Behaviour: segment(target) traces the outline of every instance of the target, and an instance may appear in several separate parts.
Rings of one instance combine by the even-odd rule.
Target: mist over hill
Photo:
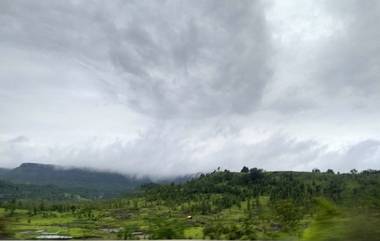
[[[3,182],[3,187],[8,187],[5,197],[34,197],[29,190],[45,189],[46,190],[56,190],[50,193],[64,193],[72,195],[77,195],[89,198],[95,198],[114,197],[133,192],[143,184],[155,182],[158,183],[179,183],[184,182],[192,178],[192,175],[155,180],[147,177],[138,177],[130,175],[125,175],[117,173],[91,169],[57,166],[48,164],[32,163],[24,163],[13,169],[0,168],[0,178]],[[22,194],[14,195],[18,187]],[[52,199],[61,195],[51,195]],[[39,192],[44,194],[44,191]]]
[[[126,176],[115,173],[84,169],[74,168],[64,168],[58,166],[34,163],[22,163],[20,166],[3,173],[1,178],[15,183],[24,184],[47,185],[54,185],[58,187],[65,188],[69,187],[72,188],[84,188],[102,190],[121,190],[126,191],[131,190],[143,183],[150,180]]]

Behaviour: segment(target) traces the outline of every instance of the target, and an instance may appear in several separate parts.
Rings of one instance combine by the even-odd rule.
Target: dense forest
[[[149,183],[144,184],[134,192],[117,198],[92,199],[87,197],[54,199],[38,198],[34,195],[23,195],[12,198],[2,198],[0,211],[1,217],[0,227],[2,237],[25,239],[35,238],[42,234],[58,234],[68,238],[142,239],[212,239],[283,240],[380,240],[380,171],[368,170],[360,172],[353,170],[349,173],[334,173],[333,169],[325,172],[315,169],[310,172],[269,172],[256,168],[243,167],[240,172],[223,171],[218,169],[211,173],[201,175],[183,183],[169,183],[165,184]],[[0,186],[1,190],[16,188],[13,184],[7,183]],[[53,190],[51,195],[59,195],[60,189]]]

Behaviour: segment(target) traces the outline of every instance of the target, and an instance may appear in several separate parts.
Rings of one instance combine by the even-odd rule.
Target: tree
[[[356,175],[358,173],[357,169],[353,169],[349,171],[351,172],[350,173],[354,175]]]
[[[299,207],[293,201],[289,200],[279,200],[281,201],[277,201],[274,205],[274,210],[276,214],[276,219],[286,228],[284,229],[293,230],[297,227],[302,217],[302,214]]]
[[[181,239],[183,238],[184,228],[180,223],[171,221],[167,221],[162,219],[155,219],[157,220],[152,220],[155,227],[153,227],[152,232],[152,238],[155,239]]]
[[[248,173],[249,172],[249,168],[245,166],[241,169],[241,173]]]
[[[320,173],[320,170],[316,168],[315,168],[311,171],[314,173]]]
[[[333,170],[332,169],[328,169],[326,172],[326,173],[331,174],[335,174]]]
[[[255,168],[251,168],[249,172],[249,175],[252,182],[256,182],[262,178],[264,176],[263,171],[262,169]]]
[[[7,221],[4,217],[0,217],[0,239],[4,239],[9,238],[10,234],[7,228]]]
[[[337,180],[331,180],[328,184],[325,190],[324,189],[326,196],[327,196],[333,199],[331,200],[338,201],[341,197],[341,195],[344,189],[343,183],[341,181]]]

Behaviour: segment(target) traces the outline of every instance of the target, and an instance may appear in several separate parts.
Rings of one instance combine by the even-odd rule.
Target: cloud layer
[[[242,165],[257,166],[272,170],[309,170],[315,167],[341,170],[379,168],[380,113],[376,113],[380,103],[379,92],[380,34],[376,22],[380,14],[380,4],[376,1],[279,1],[156,1],[32,1],[15,0],[0,2],[0,114],[0,165],[10,167],[28,161],[100,168],[132,173],[163,176],[213,170],[218,166],[238,170]]]

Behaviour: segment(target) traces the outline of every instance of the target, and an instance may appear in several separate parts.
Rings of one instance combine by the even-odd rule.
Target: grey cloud
[[[274,83],[269,86],[265,96],[264,107],[285,114],[295,114],[306,111],[317,112],[327,112],[338,113],[342,111],[355,111],[365,109],[372,112],[378,108],[380,101],[379,97],[380,85],[378,80],[380,76],[379,62],[380,58],[380,47],[379,43],[380,33],[377,24],[380,12],[380,4],[376,1],[360,1],[356,0],[342,1],[318,1],[308,2],[294,0],[296,1],[274,1],[281,7],[276,11],[282,11],[286,13],[270,12],[281,16],[270,16],[272,29],[277,51],[274,56],[275,74]],[[361,119],[362,114],[358,113],[354,116]]]
[[[31,155],[27,151],[36,150],[33,145],[27,146],[20,144],[9,143],[7,147],[3,145],[0,151],[7,152],[8,158],[14,158],[14,165],[16,165],[16,160],[20,160],[20,151],[29,157],[28,161],[51,163],[63,163],[70,166],[87,166],[130,174],[145,175],[160,177],[208,171],[215,170],[218,166],[237,171],[244,165],[252,167],[259,167],[268,170],[311,170],[316,167],[325,170],[331,168],[337,171],[348,171],[353,168],[361,170],[368,168],[380,168],[380,140],[367,140],[356,143],[340,150],[329,150],[327,146],[312,140],[298,140],[277,134],[257,143],[242,145],[236,138],[229,136],[221,142],[217,149],[210,151],[214,139],[209,137],[207,144],[197,146],[197,142],[203,142],[196,136],[184,140],[182,132],[174,133],[167,129],[162,131],[155,131],[132,142],[125,142],[118,140],[105,145],[100,145],[97,139],[90,139],[86,142],[79,145],[57,146],[46,152],[37,149],[37,154]]]
[[[364,140],[350,147],[340,158],[338,162],[346,171],[350,167],[358,169],[369,168],[380,168],[380,140]]]
[[[212,170],[218,166],[237,170],[243,165],[256,166],[271,170],[281,169],[310,170],[315,167],[344,170],[348,168],[378,168],[380,119],[377,109],[379,102],[379,32],[376,24],[380,11],[378,1],[278,1],[150,1],[49,1],[5,0],[0,2],[0,133],[0,165],[13,166],[24,161],[37,161],[67,165],[84,165],[101,168],[112,168],[131,173],[169,175],[180,172],[192,172]],[[275,14],[270,10],[278,8]]]
[[[57,53],[70,61],[74,58],[87,63],[93,70],[116,68],[114,75],[119,75],[117,87],[112,92],[119,101],[126,102],[130,107],[145,114],[166,118],[172,118],[176,116],[197,117],[210,116],[221,113],[249,113],[259,105],[266,85],[271,79],[270,54],[272,50],[272,45],[265,21],[265,6],[259,1],[241,1],[233,4],[228,1],[195,1],[157,2],[137,1],[126,2],[114,1],[107,4],[103,1],[72,1],[63,3],[59,1],[35,2],[15,0],[17,1],[4,1],[0,20],[6,27],[1,29],[2,42],[15,48],[26,48],[51,54]],[[116,85],[112,83],[111,88]]]
[[[380,3],[377,1],[364,1],[353,0],[349,1],[326,1],[326,8],[329,14],[336,18],[337,23],[343,25],[342,29],[332,36],[328,42],[320,48],[322,53],[319,58],[317,77],[326,84],[325,90],[332,95],[340,94],[345,98],[349,99],[353,97],[370,98],[375,98],[377,100],[374,104],[378,106],[378,94],[380,90],[380,71],[379,67],[380,57],[380,46],[379,41],[380,37],[380,33],[377,22],[380,16]],[[371,104],[368,99],[366,104]]]
[[[227,1],[222,2],[208,1],[206,3],[181,1],[160,6],[150,6],[143,11],[147,13],[144,19],[136,18],[123,29],[118,30],[119,38],[115,39],[111,49],[111,56],[113,63],[123,75],[122,82],[126,83],[126,88],[122,89],[120,95],[126,95],[130,106],[146,114],[152,114],[162,118],[181,116],[188,118],[208,116],[223,113],[244,113],[252,111],[260,102],[266,83],[270,81],[271,75],[270,64],[271,40],[266,28],[266,23],[264,17],[264,6],[258,1],[242,1],[236,4],[232,4]],[[136,6],[136,11],[142,8]]]
[[[33,2],[22,0],[10,1],[6,0],[1,2],[2,6],[0,21],[4,27],[0,29],[2,36],[1,42],[10,46],[27,50],[37,51],[49,54],[59,53],[61,55],[55,57],[62,57],[71,59],[67,57],[88,59],[93,61],[100,57],[104,58],[108,50],[107,46],[103,44],[107,37],[110,25],[108,23],[109,9],[103,1],[91,1],[86,4],[82,1],[39,1]]]
[[[331,150],[329,146],[312,140],[297,140],[283,135],[275,134],[269,138],[254,144],[243,145],[235,140],[230,141],[218,151],[210,154],[206,159],[214,161],[214,165],[218,165],[227,168],[238,171],[242,165],[259,167],[269,170],[287,170],[310,171],[314,168],[318,168],[325,170],[331,168],[337,171],[347,172],[354,168],[361,170],[369,168],[380,169],[380,142],[377,140],[368,140],[360,141],[350,145],[345,146],[344,148]]]
[[[19,143],[28,142],[29,140],[29,138],[25,136],[20,136],[13,138],[7,141],[10,143]]]

